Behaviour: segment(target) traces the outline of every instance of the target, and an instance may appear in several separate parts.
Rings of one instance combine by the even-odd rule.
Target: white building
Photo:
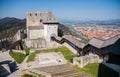
[[[51,40],[51,36],[52,34],[59,35],[57,34],[58,32],[58,24],[59,24],[57,20],[51,12],[28,12],[26,17],[26,21],[27,35],[26,43],[27,47],[32,48],[40,48],[49,47],[53,45],[54,42],[54,44],[56,43]]]

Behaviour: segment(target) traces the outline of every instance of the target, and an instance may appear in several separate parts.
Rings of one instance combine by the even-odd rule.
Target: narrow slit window
[[[37,13],[34,15],[37,16]]]
[[[31,16],[32,16],[31,12],[30,15]]]

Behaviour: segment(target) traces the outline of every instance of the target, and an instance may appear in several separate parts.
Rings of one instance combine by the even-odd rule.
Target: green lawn
[[[27,61],[27,62],[34,61],[36,54],[34,53],[32,53],[28,56]]]
[[[65,58],[66,60],[70,61],[74,58],[73,57],[77,56],[71,52],[68,48],[64,47],[60,47],[60,48],[49,49],[41,50],[37,50],[36,52],[29,54],[27,61],[27,62],[34,61],[36,54],[42,53],[53,52],[61,52]],[[23,63],[21,62],[25,59],[26,55],[22,53],[18,52],[10,52],[10,55],[19,63]],[[26,51],[28,51],[27,49]]]
[[[59,51],[57,52],[60,52],[64,55],[65,59],[69,61],[73,59],[73,58],[77,56],[71,52],[73,51],[71,51],[67,48],[65,47],[60,48],[56,49]]]
[[[11,51],[10,54],[11,57],[15,59],[16,62],[20,64],[21,63],[22,63],[26,56],[25,54],[19,52],[15,52]]]
[[[79,71],[84,71],[91,74],[96,77],[118,77],[118,73],[104,65],[105,64],[94,63],[92,63],[85,66],[86,67],[81,68],[77,66],[74,66],[76,70],[77,69]]]
[[[49,49],[41,50],[37,50],[36,52],[37,54],[43,52],[47,53],[48,52],[61,52],[65,58],[66,60],[71,61],[72,58],[73,60],[73,57],[77,56],[71,52],[68,48],[64,47],[60,47],[60,48]]]
[[[38,77],[31,74],[25,74],[20,77]]]
[[[80,69],[84,71],[92,74],[96,77],[98,76],[99,64],[97,63],[92,63],[87,65],[83,68]]]
[[[97,77],[98,75],[99,64],[97,63],[92,63],[85,66],[86,67],[81,68],[77,66],[74,66],[76,70],[77,69],[79,71],[84,71],[88,73],[93,75],[93,76]]]
[[[38,74],[26,74],[28,73],[24,74],[20,77],[46,77],[44,75]]]
[[[28,48],[25,49],[26,55],[29,55],[30,51],[30,49]]]

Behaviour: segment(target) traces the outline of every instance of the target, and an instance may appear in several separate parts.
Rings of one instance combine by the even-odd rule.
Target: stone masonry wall
[[[87,56],[75,57],[73,60],[73,64],[75,65],[79,65],[77,66],[83,68],[85,66],[90,63],[93,63],[100,62],[99,56],[97,55],[85,55]]]

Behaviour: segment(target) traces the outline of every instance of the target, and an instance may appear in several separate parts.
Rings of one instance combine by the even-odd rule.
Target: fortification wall
[[[87,55],[85,56],[77,57],[73,58],[73,64],[75,65],[79,65],[77,66],[83,68],[85,66],[90,63],[97,63],[102,61],[100,60],[98,55]]]

